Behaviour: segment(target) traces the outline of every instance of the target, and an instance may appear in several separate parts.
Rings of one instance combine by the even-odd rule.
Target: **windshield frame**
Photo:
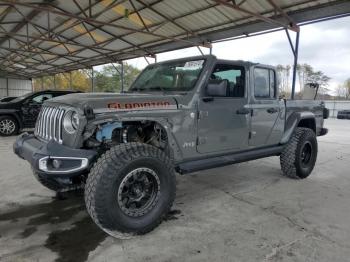
[[[201,78],[204,71],[207,66],[207,62],[208,58],[206,57],[201,57],[198,56],[194,57],[190,57],[172,60],[170,60],[158,63],[149,65],[141,71],[141,72],[133,82],[127,92],[166,92],[187,93],[193,91]],[[136,88],[135,85],[141,76],[144,72],[146,70],[151,67],[158,66],[173,64],[184,62],[184,63],[192,61],[199,61],[203,59],[203,63],[201,68],[199,72],[198,73],[196,81],[191,88],[187,90],[171,89],[164,88],[154,89],[148,89]]]

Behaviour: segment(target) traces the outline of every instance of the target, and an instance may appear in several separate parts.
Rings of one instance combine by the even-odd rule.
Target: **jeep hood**
[[[165,110],[174,109],[178,109],[177,104],[176,95],[164,95],[156,93],[155,94],[125,93],[121,94],[107,93],[81,93],[79,94],[71,94],[58,97],[45,102],[45,104],[52,105],[64,105],[69,106],[83,110],[87,106],[91,107],[95,113],[101,113],[113,111],[158,110],[164,109]]]

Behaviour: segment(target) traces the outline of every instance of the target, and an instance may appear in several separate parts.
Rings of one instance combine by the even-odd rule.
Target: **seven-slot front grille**
[[[45,140],[50,140],[52,139],[58,142],[58,143],[62,143],[62,124],[65,111],[65,110],[61,108],[53,107],[43,106],[39,115],[38,119],[36,123],[35,131],[35,135]]]

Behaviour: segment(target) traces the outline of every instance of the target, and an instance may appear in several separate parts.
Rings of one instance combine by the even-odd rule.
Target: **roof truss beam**
[[[176,37],[166,36],[152,32],[148,32],[141,29],[138,29],[120,25],[112,24],[88,17],[82,17],[78,15],[68,12],[59,11],[50,7],[47,7],[39,6],[31,4],[19,2],[18,1],[0,0],[3,2],[7,3],[12,6],[23,6],[31,8],[35,8],[35,10],[40,11],[46,11],[65,17],[67,17],[78,20],[82,22],[86,22],[91,23],[95,25],[108,26],[118,29],[126,30],[135,33],[139,33],[149,35],[158,38],[166,40],[170,40],[175,41],[182,42],[193,45],[198,45],[198,43],[194,43],[190,41],[180,38]]]
[[[299,27],[291,17],[274,1],[276,0],[267,0],[273,8],[277,11],[288,21],[290,28],[294,29],[293,31],[299,32]]]
[[[24,72],[33,76],[40,76],[44,74],[51,74],[84,68],[90,68],[94,65],[120,61],[137,57],[152,56],[159,52],[169,51],[192,46],[210,46],[205,44],[225,39],[261,34],[275,30],[298,31],[297,23],[301,24],[319,19],[335,16],[350,14],[350,2],[343,0],[331,0],[327,1],[309,0],[284,2],[283,8],[278,0],[266,0],[260,3],[260,0],[197,0],[204,4],[197,8],[181,9],[170,12],[164,11],[168,4],[176,3],[176,0],[75,0],[69,2],[73,8],[67,9],[65,0],[57,0],[50,2],[43,0],[28,1],[12,0],[0,0],[0,41],[4,41],[0,48],[0,64],[6,65],[7,72]],[[212,24],[198,24],[193,27],[190,23],[192,15],[202,15],[206,13],[216,13],[223,18]],[[33,19],[30,14],[35,10],[40,12]],[[20,64],[28,68],[21,70],[16,64]],[[175,30],[164,32],[165,26]],[[40,23],[35,19],[40,15]],[[259,5],[250,5],[255,1]],[[235,14],[229,14],[230,8]],[[129,19],[131,24],[124,23]],[[121,46],[115,47],[121,41]]]
[[[284,23],[277,20],[275,20],[266,16],[264,16],[258,13],[255,13],[244,8],[234,3],[236,2],[234,0],[233,3],[230,3],[230,1],[224,0],[211,0],[217,3],[230,8],[237,11],[247,14],[260,20],[271,24],[274,24],[281,27],[289,29],[296,32],[300,29],[290,25],[290,23]],[[270,2],[272,2],[277,6],[273,1]]]

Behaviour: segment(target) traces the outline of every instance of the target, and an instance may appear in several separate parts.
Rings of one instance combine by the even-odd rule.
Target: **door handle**
[[[236,112],[236,114],[247,115],[245,114],[250,114],[251,112],[251,110],[246,108],[240,108],[242,109],[238,109]]]
[[[279,111],[275,108],[271,108],[267,109],[267,112],[271,114],[274,113],[278,112]]]

